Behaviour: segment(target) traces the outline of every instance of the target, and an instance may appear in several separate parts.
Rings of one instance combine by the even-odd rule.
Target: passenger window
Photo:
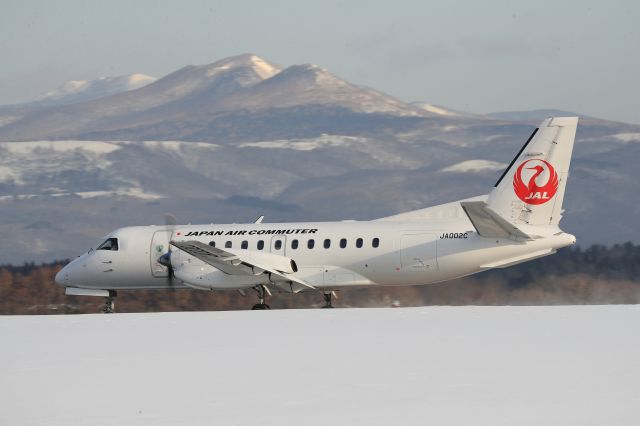
[[[118,239],[116,238],[108,238],[108,239],[98,246],[97,250],[99,250],[118,251]]]
[[[307,244],[308,248],[309,249],[313,249],[315,244],[315,243],[314,239],[309,239]]]
[[[259,240],[257,244],[257,249],[259,250],[263,250],[264,246],[264,242],[263,240]]]
[[[225,246],[225,248],[232,248],[232,241],[226,241]]]
[[[281,250],[282,246],[282,241],[280,240],[276,240],[275,244],[274,246],[275,250]]]
[[[358,238],[356,241],[356,247],[358,248],[362,248],[363,244],[363,240],[362,238]]]
[[[340,241],[340,248],[346,248],[347,244],[347,239],[343,238]]]
[[[215,247],[216,247],[216,245],[215,241],[210,241],[209,244],[210,246]]]
[[[329,239],[325,239],[324,242],[324,247],[325,249],[329,249],[331,245],[331,240]]]
[[[298,247],[298,241],[299,240],[295,239],[293,240],[292,240],[291,244],[291,248],[293,249],[297,249]]]
[[[372,241],[372,246],[375,248],[379,247],[379,238],[374,238]]]
[[[245,241],[242,241],[241,245],[241,249],[248,249],[248,241],[244,240]]]

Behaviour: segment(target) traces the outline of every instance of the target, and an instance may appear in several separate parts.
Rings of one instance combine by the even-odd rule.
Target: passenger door
[[[158,260],[160,257],[169,251],[169,244],[172,232],[170,231],[156,231],[153,236],[150,249],[150,264],[153,277],[163,278],[164,277],[168,277],[168,268],[160,264]]]

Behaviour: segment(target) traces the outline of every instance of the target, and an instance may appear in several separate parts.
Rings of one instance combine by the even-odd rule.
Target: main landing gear
[[[115,311],[115,297],[117,296],[117,292],[114,290],[109,290],[109,294],[105,299],[105,303],[102,312],[105,313],[114,313]]]
[[[252,308],[252,310],[267,310],[271,309],[270,306],[265,303],[266,295],[267,294],[271,295],[270,294],[269,290],[263,285],[258,285],[253,288],[258,293],[259,303],[255,304]]]
[[[332,291],[330,292],[325,292],[323,293],[325,305],[321,307],[324,308],[333,308],[332,301],[333,295],[334,297],[334,292]]]

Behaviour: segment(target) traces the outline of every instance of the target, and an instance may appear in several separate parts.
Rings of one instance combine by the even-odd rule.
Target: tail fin
[[[562,206],[574,142],[578,117],[554,117],[546,120],[535,130],[502,175],[489,195],[487,203],[489,208],[513,224],[548,225],[557,225],[562,217]]]

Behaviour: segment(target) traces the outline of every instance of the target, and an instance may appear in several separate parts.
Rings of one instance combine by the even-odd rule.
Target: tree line
[[[570,304],[640,304],[640,245],[626,243],[608,247],[597,244],[585,249],[577,247],[560,250],[557,254],[503,269],[497,269],[443,283],[425,286],[348,289],[339,291],[334,307],[422,306],[429,305],[547,305]],[[0,314],[99,313],[103,302],[102,298],[65,296],[64,289],[54,283],[54,275],[68,262],[61,261],[44,264],[30,263],[0,266]],[[250,290],[245,297],[234,291],[213,292],[189,290],[169,290],[163,291],[119,291],[116,306],[117,312],[143,312],[221,310],[240,310],[250,308],[257,300]],[[273,294],[268,301],[272,308],[278,309],[319,307],[323,304],[322,297],[314,291],[298,294]]]

